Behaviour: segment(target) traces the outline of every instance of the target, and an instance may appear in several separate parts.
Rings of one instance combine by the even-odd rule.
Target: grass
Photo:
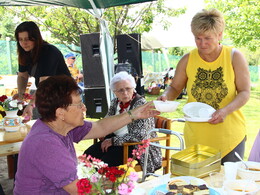
[[[260,122],[259,118],[260,114],[259,110],[260,104],[260,80],[258,83],[254,83],[254,87],[252,87],[251,92],[250,99],[245,106],[242,107],[242,111],[244,115],[246,120],[247,130],[247,137],[244,160],[247,160],[256,136],[260,128]],[[165,117],[174,119],[175,118],[182,118],[183,114],[182,109],[187,100],[187,96],[183,96],[183,99],[175,100],[181,103],[180,104],[175,112],[171,113],[162,113],[161,115]],[[86,149],[92,144],[93,144],[93,140],[84,140],[77,144],[75,144],[75,147],[78,155],[81,155],[84,151]],[[177,122],[173,122],[172,124],[172,128],[171,129],[176,131],[181,132],[183,131],[184,123]],[[158,97],[156,95],[152,95],[146,94],[145,97],[148,101],[154,100]],[[178,143],[176,138],[172,138],[172,142],[174,145],[172,146],[178,146]],[[162,89],[161,91],[160,95],[162,93]]]

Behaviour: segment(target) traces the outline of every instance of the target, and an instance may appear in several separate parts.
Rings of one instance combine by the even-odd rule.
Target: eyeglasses
[[[75,60],[77,58],[74,57],[72,58],[68,58],[71,59]]]
[[[85,104],[82,102],[81,102],[77,104],[69,104],[69,106],[77,106],[78,109],[81,109],[85,107]]]
[[[122,89],[116,90],[113,92],[121,93],[122,94],[126,92],[128,93],[132,91],[130,90],[133,90],[133,88],[126,88],[124,89],[123,87]]]

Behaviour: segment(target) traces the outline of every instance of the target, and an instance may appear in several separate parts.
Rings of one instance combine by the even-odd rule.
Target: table
[[[28,124],[23,124],[21,129],[23,129],[21,131],[11,132],[7,132],[3,129],[0,129],[0,156],[7,156],[8,172],[8,176],[10,179],[14,178],[17,163],[18,153],[19,153],[22,142],[30,130],[31,126],[35,121],[33,121]]]
[[[138,184],[137,184],[136,188],[139,188],[144,190],[146,195],[147,194],[148,194],[150,190],[157,186],[167,183],[170,179],[170,178],[175,177],[179,177],[175,175],[171,175],[170,173],[168,174],[166,174],[159,177],[156,177],[150,176],[154,178],[152,179],[151,179],[142,183]],[[208,175],[207,177],[201,178],[208,184],[210,183],[210,179]],[[224,173],[224,169],[222,165],[221,167],[221,171],[220,172]],[[260,191],[256,194],[259,195],[260,195]],[[256,182],[256,183],[260,185],[260,182]]]
[[[0,76],[1,84],[4,84],[5,92],[4,94],[8,96],[12,96],[17,93],[17,75],[2,75]],[[35,81],[34,77],[30,77],[28,81],[27,87],[26,89],[26,93],[29,93],[29,90],[32,89],[36,89],[35,84],[34,86],[34,81]],[[0,95],[2,95],[1,93]]]

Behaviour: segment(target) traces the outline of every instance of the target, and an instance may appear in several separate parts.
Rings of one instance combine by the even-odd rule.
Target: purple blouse
[[[73,142],[77,143],[84,138],[85,135],[89,132],[92,127],[92,123],[85,121],[83,126],[78,127],[72,130],[65,136],[60,135],[51,129],[39,119],[33,125],[31,130],[23,142],[19,154],[17,171],[15,179],[14,195],[22,194],[26,195],[31,194],[51,195],[52,194],[59,195],[68,194],[62,187],[77,179],[77,158]]]
[[[251,161],[260,162],[260,129],[255,139],[254,144],[250,152],[249,159],[247,160]]]

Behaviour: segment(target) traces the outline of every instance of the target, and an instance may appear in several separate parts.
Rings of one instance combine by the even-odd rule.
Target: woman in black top
[[[19,99],[22,100],[26,89],[29,77],[33,76],[35,79],[35,84],[37,87],[40,82],[46,79],[50,76],[59,75],[71,75],[67,67],[62,54],[56,47],[44,41],[41,35],[40,31],[38,27],[34,22],[30,21],[26,21],[18,25],[15,31],[15,36],[17,43],[17,47],[19,68],[18,77],[17,76],[18,94],[15,96]],[[26,117],[25,121],[26,120],[30,120],[32,116],[32,109],[34,106],[34,98],[25,109],[22,115]]]

